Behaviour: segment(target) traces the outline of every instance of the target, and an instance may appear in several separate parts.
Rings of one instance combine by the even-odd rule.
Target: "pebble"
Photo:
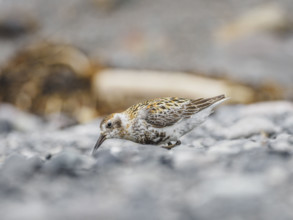
[[[250,116],[252,117],[247,117],[239,119],[238,121],[223,130],[224,137],[231,139],[243,138],[252,136],[256,134],[259,134],[263,132],[269,134],[274,133],[276,132],[278,127],[272,122],[267,118],[259,116]]]
[[[63,152],[61,153],[56,155],[51,159],[44,165],[43,170],[44,172],[54,176],[63,175],[74,176],[78,175],[79,170],[82,169],[82,163],[84,162],[82,158],[82,155],[74,153],[75,152]]]
[[[0,134],[2,134],[9,133],[14,130],[14,128],[13,124],[9,121],[4,119],[0,119]]]

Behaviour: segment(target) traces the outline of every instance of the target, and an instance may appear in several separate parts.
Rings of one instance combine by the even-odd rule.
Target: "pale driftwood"
[[[238,17],[233,21],[219,28],[216,33],[216,38],[218,42],[227,43],[231,42],[231,41],[239,39],[245,36],[248,36],[252,34],[267,31],[278,32],[282,33],[291,26],[291,21],[287,17],[284,9],[280,5],[276,4],[267,4],[254,8],[250,9]]]
[[[231,82],[221,79],[210,78],[182,72],[167,72],[155,71],[127,70],[107,69],[97,73],[94,77],[92,86],[98,105],[98,109],[104,112],[108,112],[121,110],[139,101],[151,98],[173,96],[190,98],[209,97],[224,94],[229,97],[235,103],[248,103],[255,100],[255,91],[251,88],[247,86]]]

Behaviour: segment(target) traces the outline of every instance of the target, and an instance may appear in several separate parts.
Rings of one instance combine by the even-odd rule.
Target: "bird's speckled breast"
[[[153,127],[147,123],[143,120],[138,119],[133,122],[132,131],[132,133],[135,138],[135,140],[134,141],[141,144],[151,144],[156,145],[164,143],[167,143],[170,137],[171,136],[168,136],[166,132],[161,129],[157,129]]]

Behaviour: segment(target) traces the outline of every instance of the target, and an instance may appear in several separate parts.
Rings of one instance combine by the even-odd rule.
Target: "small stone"
[[[60,145],[56,145],[58,146],[53,146],[52,148],[48,150],[43,157],[46,159],[50,159],[54,156],[62,152],[63,149],[62,148]]]
[[[71,152],[63,152],[53,157],[52,159],[45,163],[43,171],[52,175],[57,175],[55,176],[66,174],[64,175],[72,176],[76,176],[78,172],[77,169],[81,166],[82,162],[82,160],[79,155]]]
[[[244,117],[251,116],[267,116],[269,117],[279,115],[283,115],[286,113],[293,113],[293,105],[291,102],[285,101],[274,101],[270,102],[263,102],[252,104],[240,109],[240,115]]]
[[[6,159],[4,165],[3,164],[2,174],[8,179],[14,181],[19,181],[20,183],[25,180],[28,180],[34,173],[34,172],[42,166],[42,162],[40,158],[38,157],[34,157],[30,159],[26,159],[25,157],[15,154]]]
[[[246,141],[244,140],[232,140],[228,141],[225,141],[219,142],[214,146],[210,148],[209,147],[208,153],[213,154],[235,154],[240,152],[241,150],[241,148]]]
[[[244,145],[243,143],[243,149],[245,150],[249,150],[261,147],[263,145],[260,143],[251,141],[247,141]]]
[[[287,117],[285,121],[284,119],[284,123],[283,125],[286,131],[287,130],[292,136],[293,132],[293,114],[291,117]]]
[[[173,154],[174,166],[177,169],[181,171],[185,170],[186,171],[190,170],[191,169],[198,168],[206,164],[212,163],[216,158],[215,156],[210,154],[208,155],[200,154],[193,150],[187,150],[183,151],[177,151],[177,152]]]
[[[95,167],[99,168],[102,167],[111,165],[120,164],[122,162],[120,158],[116,156],[109,150],[100,150],[95,156],[96,162]]]
[[[248,177],[235,175],[233,176],[228,176],[224,178],[219,179],[215,181],[210,181],[206,183],[204,187],[205,189],[211,196],[216,197],[225,197],[229,198],[242,197],[242,198],[259,195],[263,194],[266,190],[261,180],[261,178],[253,177]]]
[[[19,14],[9,15],[4,16],[6,17],[1,16],[0,23],[0,37],[8,39],[12,38],[19,37],[36,29],[37,25],[35,20],[27,15],[22,13],[17,13]]]
[[[270,185],[275,186],[279,185],[283,183],[288,179],[288,175],[286,171],[283,167],[278,166],[274,166],[267,171],[266,175],[267,181]]]
[[[169,155],[167,156],[168,155],[163,155],[159,157],[159,160],[161,164],[170,168],[173,168],[174,164],[173,158]]]
[[[215,145],[216,144],[216,140],[211,138],[206,138],[202,140],[201,143],[204,147],[211,147]]]
[[[286,134],[281,134],[277,136],[277,138],[269,142],[269,147],[272,153],[273,152],[277,152],[285,155],[289,155],[293,153],[293,147],[291,143],[290,145],[290,141],[292,137],[293,136]]]
[[[39,170],[43,165],[43,161],[40,157],[36,156],[33,157],[29,159],[30,166],[31,166],[33,170]]]
[[[52,158],[52,154],[48,153],[45,157],[46,160],[50,160]]]
[[[251,116],[249,117],[243,118],[239,120],[231,126],[224,129],[223,132],[224,136],[229,139],[233,139],[240,138],[249,137],[253,135],[262,133],[263,132],[268,134],[273,133],[277,131],[277,127],[268,119],[264,117],[258,116]]]
[[[5,133],[9,133],[14,130],[14,128],[13,124],[9,121],[4,119],[0,119],[0,134]]]
[[[42,119],[34,115],[24,112],[21,111],[13,106],[9,104],[5,104],[1,103],[0,108],[0,120],[2,120],[6,121],[6,126],[11,129],[23,132],[28,132],[37,131],[42,128],[43,130],[44,126]],[[1,130],[1,126],[0,124],[0,128]]]

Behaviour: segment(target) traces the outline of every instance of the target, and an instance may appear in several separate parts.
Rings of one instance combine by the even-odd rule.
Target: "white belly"
[[[163,128],[161,129],[167,134],[165,135],[170,136],[170,139],[167,141],[176,141],[181,137],[189,132],[204,122],[207,118],[212,112],[214,106],[211,106],[195,114],[189,118],[180,120],[180,121],[171,126]]]

